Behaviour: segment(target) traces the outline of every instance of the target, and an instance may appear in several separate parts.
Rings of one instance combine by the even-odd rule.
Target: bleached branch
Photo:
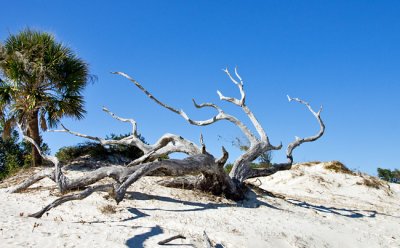
[[[228,97],[224,97],[219,91],[217,92],[220,97],[221,100],[225,100],[233,103],[239,106],[243,106],[245,103],[245,101],[246,95],[244,90],[243,87],[244,86],[243,81],[239,74],[237,70],[237,67],[235,67],[235,74],[236,76],[239,80],[239,82],[233,78],[228,69],[226,68],[222,70],[227,74],[230,79],[239,89],[241,95],[241,99],[239,100],[235,98]]]
[[[325,126],[320,116],[322,109],[322,105],[318,112],[315,112],[312,108],[309,103],[305,101],[298,98],[292,98],[289,96],[287,96],[289,102],[294,101],[298,102],[306,106],[309,110],[316,118],[320,126],[319,132],[315,135],[305,138],[301,138],[296,136],[294,141],[289,144],[286,151],[287,161],[286,163],[282,163],[274,164],[270,167],[265,169],[252,169],[250,173],[248,174],[248,178],[258,177],[263,176],[268,176],[273,174],[277,172],[277,171],[286,170],[290,169],[293,163],[293,156],[292,154],[295,148],[306,142],[312,142],[317,140],[323,135],[325,130]]]
[[[255,116],[245,103],[246,94],[245,94],[243,81],[239,74],[237,70],[237,67],[235,67],[235,74],[239,81],[235,80],[232,76],[227,68],[223,70],[228,76],[235,85],[237,85],[241,94],[241,98],[240,100],[233,97],[227,97],[223,95],[220,91],[216,91],[219,96],[220,100],[222,100],[230,102],[242,108],[242,109],[246,114],[252,123],[260,137],[263,142],[265,142],[269,145],[270,145],[268,137],[265,132],[261,125]],[[278,147],[271,146],[271,147],[276,148]]]
[[[315,135],[304,138],[296,137],[295,141],[289,144],[287,150],[286,154],[289,160],[291,159],[292,161],[292,153],[295,148],[306,142],[312,142],[318,139],[323,135],[325,130],[325,126],[320,116],[320,115],[322,111],[322,105],[317,113],[312,108],[309,103],[305,101],[298,98],[292,98],[288,96],[287,95],[289,102],[294,101],[298,102],[306,106],[308,109],[314,116],[317,120],[320,126],[319,132]]]
[[[198,104],[193,100],[194,104],[197,108],[210,107],[215,108],[218,112],[218,114],[211,118],[203,121],[199,121],[193,120],[182,110],[178,110],[162,102],[156,98],[148,91],[138,82],[134,79],[128,75],[122,72],[113,72],[126,78],[132,82],[151,99],[161,106],[181,116],[192,125],[200,126],[204,126],[212,124],[220,120],[227,120],[233,123],[239,127],[245,135],[249,138],[250,142],[255,143],[256,139],[249,129],[240,121],[236,118],[224,112],[216,105],[212,103],[208,103]]]
[[[38,152],[42,158],[46,160],[51,162],[52,163],[57,166],[59,163],[59,161],[57,157],[44,154],[37,143],[31,138],[28,136],[26,136],[22,128],[21,124],[17,123],[17,125],[23,137],[23,139],[27,140],[29,143],[33,144]]]
[[[135,120],[134,119],[130,119],[122,118],[118,116],[112,112],[110,111],[105,107],[103,107],[103,111],[109,114],[114,118],[120,121],[125,122],[130,122],[132,125],[132,134],[135,136],[137,136],[137,124]]]
[[[18,123],[17,125],[23,137],[23,139],[27,140],[29,143],[33,144],[36,149],[41,157],[46,160],[49,161],[54,164],[55,169],[54,170],[54,175],[49,174],[49,172],[38,173],[29,179],[25,182],[24,182],[13,189],[14,192],[21,190],[28,187],[34,183],[46,177],[48,177],[54,180],[59,188],[60,192],[64,192],[65,184],[67,183],[66,178],[62,172],[61,167],[59,163],[59,161],[57,157],[44,154],[39,145],[31,138],[26,135],[25,134],[23,130],[21,125]]]

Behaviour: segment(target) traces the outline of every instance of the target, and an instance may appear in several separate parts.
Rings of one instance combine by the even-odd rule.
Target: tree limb
[[[247,178],[259,177],[264,176],[268,176],[282,170],[286,170],[291,169],[293,162],[293,156],[292,154],[295,148],[299,147],[302,143],[315,141],[323,135],[325,130],[325,126],[322,120],[320,115],[322,110],[322,105],[318,112],[315,112],[309,104],[309,103],[298,98],[292,98],[287,95],[289,102],[294,101],[304,104],[317,120],[320,126],[319,132],[315,135],[309,137],[303,138],[296,137],[295,140],[288,145],[286,153],[287,158],[287,162],[285,163],[274,164],[270,167],[265,169],[252,169]]]
[[[289,102],[294,101],[298,102],[305,105],[314,116],[317,120],[320,126],[320,130],[319,131],[316,135],[304,138],[302,138],[296,137],[295,141],[289,144],[288,148],[287,149],[287,158],[293,162],[292,155],[293,150],[297,147],[306,142],[310,142],[315,141],[321,137],[324,133],[325,129],[325,126],[320,116],[320,115],[322,111],[322,106],[321,106],[319,111],[315,112],[309,104],[309,103],[302,100],[298,98],[292,98],[288,96],[287,95]]]
[[[114,118],[122,122],[130,122],[132,125],[132,133],[136,138],[137,136],[137,124],[135,120],[134,119],[130,119],[122,118],[116,115],[112,112],[110,111],[105,107],[103,107],[103,111],[109,114]]]
[[[251,142],[256,142],[256,138],[246,126],[240,121],[236,118],[223,112],[221,108],[214,104],[210,103],[206,103],[198,105],[193,99],[194,104],[197,108],[208,107],[212,107],[218,110],[218,114],[211,118],[207,120],[201,121],[191,120],[188,116],[183,110],[179,110],[172,107],[162,102],[156,98],[149,92],[137,81],[128,75],[122,72],[115,72],[112,74],[117,74],[122,76],[126,78],[132,82],[151,99],[161,106],[181,116],[192,125],[200,126],[204,126],[212,124],[220,120],[227,120],[237,125]]]
[[[78,193],[63,196],[57,199],[39,211],[33,214],[27,215],[30,217],[38,218],[42,217],[42,215],[51,209],[56,207],[66,202],[76,200],[81,200],[89,196],[93,193],[97,191],[106,191],[113,190],[113,186],[110,184],[106,184],[108,185],[100,185],[89,187],[86,189]]]

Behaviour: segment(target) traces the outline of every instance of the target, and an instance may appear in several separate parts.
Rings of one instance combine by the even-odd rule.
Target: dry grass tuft
[[[309,167],[314,166],[321,163],[321,161],[308,161],[310,162],[305,162],[298,165],[303,166]]]
[[[333,161],[328,163],[324,165],[324,168],[333,171],[337,173],[340,173],[354,175],[354,172],[347,168],[344,164],[339,161]]]
[[[385,186],[383,182],[377,178],[371,177],[367,178],[363,177],[363,181],[362,182],[358,182],[357,184],[362,185],[364,185],[371,188],[379,189]]]
[[[17,170],[9,175],[5,178],[1,180],[0,181],[0,188],[7,188],[11,186],[19,184],[27,178],[34,175],[34,174],[40,170],[42,169],[38,167],[26,167],[28,168],[22,167]]]
[[[115,214],[116,212],[116,207],[112,205],[108,204],[108,205],[103,206],[98,209],[102,212],[100,213],[107,214]]]

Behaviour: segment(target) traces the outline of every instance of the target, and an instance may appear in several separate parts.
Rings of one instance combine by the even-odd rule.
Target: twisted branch
[[[289,102],[294,101],[298,102],[305,105],[314,116],[317,120],[320,126],[320,129],[318,133],[314,135],[309,137],[303,138],[296,137],[294,142],[290,143],[287,149],[287,156],[290,161],[293,162],[292,155],[293,150],[297,147],[306,142],[310,142],[314,141],[318,139],[323,135],[325,130],[325,126],[320,116],[321,113],[323,108],[321,106],[318,112],[315,112],[309,104],[309,103],[302,100],[298,98],[292,98],[288,96],[287,95]]]

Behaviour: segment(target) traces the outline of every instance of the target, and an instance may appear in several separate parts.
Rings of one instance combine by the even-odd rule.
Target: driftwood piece
[[[173,236],[164,240],[158,242],[158,245],[164,245],[174,240],[179,239],[186,239],[186,237],[182,235],[176,235],[174,236]]]
[[[277,163],[266,169],[251,169],[251,163],[265,152],[272,150],[278,150],[282,148],[282,144],[276,146],[272,145],[266,132],[246,103],[246,95],[243,81],[236,68],[233,76],[227,68],[223,70],[231,81],[238,87],[240,94],[240,99],[223,95],[220,91],[216,91],[220,100],[229,102],[242,109],[250,121],[256,133],[243,122],[234,116],[227,113],[220,107],[213,103],[205,103],[199,104],[193,99],[195,108],[214,108],[217,113],[209,119],[203,120],[193,120],[182,110],[172,107],[161,101],[148,91],[137,81],[123,72],[114,73],[128,79],[140,90],[153,101],[162,107],[180,116],[192,125],[201,126],[209,125],[222,120],[228,121],[237,126],[248,139],[250,143],[250,147],[234,161],[232,170],[228,175],[223,168],[228,158],[228,152],[222,147],[222,158],[216,158],[208,152],[201,136],[199,145],[176,134],[164,134],[153,144],[146,144],[139,138],[136,120],[124,118],[118,116],[106,108],[102,108],[105,112],[118,121],[130,123],[132,127],[132,134],[120,140],[109,140],[80,133],[69,129],[62,125],[62,129],[52,132],[62,132],[98,142],[102,145],[118,145],[135,146],[143,151],[143,155],[124,166],[118,165],[100,168],[78,177],[72,178],[66,176],[57,158],[43,154],[36,143],[22,131],[24,138],[35,146],[43,158],[54,164],[54,169],[46,169],[34,175],[18,185],[8,190],[12,192],[19,192],[46,177],[54,181],[62,194],[73,190],[78,191],[73,194],[62,196],[38,212],[29,216],[39,217],[51,209],[67,201],[83,199],[96,191],[109,191],[117,203],[123,200],[128,187],[142,177],[159,169],[167,170],[170,175],[178,177],[177,181],[164,181],[164,185],[179,186],[183,183],[187,184],[188,188],[203,190],[218,195],[222,195],[234,200],[243,200],[245,189],[245,180],[249,178],[272,175],[278,171],[291,169],[293,161],[293,151],[303,143],[315,141],[321,137],[326,129],[321,117],[322,107],[317,113],[313,110],[309,103],[300,99],[288,97],[289,102],[294,101],[306,106],[320,124],[320,130],[316,135],[304,138],[297,138],[287,146],[286,155],[287,159],[286,163]],[[172,153],[186,153],[188,157],[181,159],[170,159],[158,161],[159,158]],[[93,185],[103,178],[113,178],[113,183],[109,185]],[[190,179],[184,179],[189,175]]]

